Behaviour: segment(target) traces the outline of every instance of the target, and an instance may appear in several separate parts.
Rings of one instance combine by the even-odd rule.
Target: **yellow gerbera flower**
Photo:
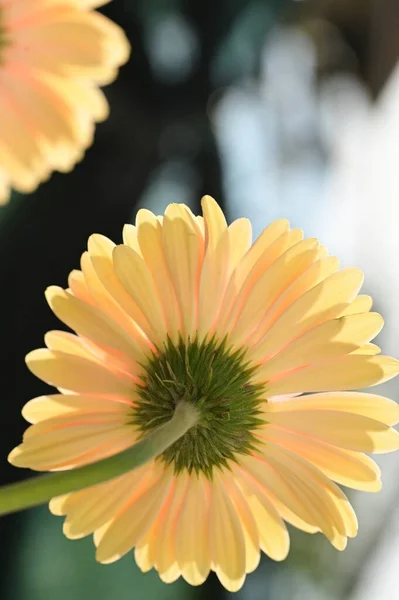
[[[82,158],[84,150],[93,142],[94,123],[108,118],[108,106],[104,96],[97,86],[109,83],[115,78],[118,67],[128,59],[129,45],[121,28],[91,8],[104,4],[109,0],[0,0],[0,204],[8,200],[11,186],[23,193],[31,192],[55,170],[68,171]]]
[[[126,225],[123,232],[124,243],[116,246],[102,235],[91,236],[79,270],[71,272],[68,291],[52,286],[45,293],[52,310],[78,335],[54,330],[45,336],[47,348],[33,351],[26,357],[30,371],[62,392],[29,401],[22,413],[31,424],[22,443],[8,456],[12,464],[41,471],[68,469],[117,453],[172,417],[177,402],[182,399],[196,407],[200,421],[156,460],[112,481],[53,499],[49,507],[54,514],[65,515],[64,534],[73,539],[94,533],[98,562],[112,563],[135,547],[136,562],[144,572],[155,566],[164,582],[172,582],[180,576],[193,585],[201,584],[213,569],[226,589],[239,590],[247,574],[257,567],[261,550],[277,561],[285,558],[290,547],[285,521],[309,533],[322,532],[338,550],[344,550],[348,538],[356,535],[358,522],[351,506],[336,482],[365,492],[380,490],[380,470],[363,452],[388,452],[399,448],[399,435],[392,427],[399,419],[398,405],[378,395],[348,391],[384,382],[399,373],[399,362],[379,354],[379,348],[368,342],[382,329],[382,316],[371,311],[371,297],[358,294],[364,278],[358,269],[338,270],[338,262],[314,239],[304,239],[301,229],[291,229],[285,218],[271,223],[251,246],[251,225],[247,219],[238,219],[228,226],[221,210],[211,197],[203,198],[203,217],[195,217],[185,205],[169,204],[163,218],[140,209],[135,226]]]

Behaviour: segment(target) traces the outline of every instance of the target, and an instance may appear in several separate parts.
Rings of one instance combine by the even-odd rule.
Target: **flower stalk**
[[[115,455],[79,468],[44,475],[20,482],[0,487],[0,515],[8,514],[36,506],[46,502],[52,498],[76,491],[111,480],[141,466],[160,455],[198,422],[198,414],[196,410],[191,404],[183,401],[177,404],[174,415],[170,420],[151,432],[144,438],[129,448]]]

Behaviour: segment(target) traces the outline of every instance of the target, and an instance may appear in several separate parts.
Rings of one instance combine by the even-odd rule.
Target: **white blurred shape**
[[[161,19],[156,20],[149,28],[147,34],[147,43],[149,56],[152,68],[159,79],[172,84],[178,83],[185,80],[190,73],[198,56],[199,50],[198,40],[195,32],[188,22],[181,15],[170,13],[165,16]]]
[[[323,240],[330,238],[330,251],[335,251],[338,227],[342,244],[339,251],[345,262],[359,265],[365,272],[367,285],[379,299],[381,309],[390,325],[385,329],[385,349],[398,355],[399,312],[397,308],[399,301],[399,269],[397,261],[399,254],[399,171],[398,167],[399,129],[399,69],[397,67],[375,107],[368,106],[366,99],[356,90],[356,101],[337,104],[337,99],[326,91],[324,102],[339,108],[336,123],[336,134],[330,185],[325,206],[325,224],[332,223],[323,234]]]

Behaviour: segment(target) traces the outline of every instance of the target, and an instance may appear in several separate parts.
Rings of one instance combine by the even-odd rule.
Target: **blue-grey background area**
[[[112,108],[109,120],[97,128],[95,143],[71,175],[56,174],[34,194],[26,197],[14,195],[10,205],[0,210],[1,354],[0,482],[7,483],[30,475],[7,464],[6,455],[19,441],[26,426],[19,412],[27,400],[49,390],[29,373],[24,364],[25,353],[42,345],[45,331],[61,327],[45,303],[43,293],[48,284],[67,285],[67,273],[77,267],[89,235],[97,231],[119,242],[123,223],[132,222],[139,206],[161,212],[169,202],[186,202],[198,213],[200,196],[210,193],[221,203],[230,220],[240,216],[250,216],[256,236],[273,218],[286,217],[309,236],[317,236],[345,266],[358,265],[366,272],[365,292],[375,296],[375,307],[385,315],[386,328],[378,340],[385,352],[398,356],[399,273],[397,264],[399,101],[399,75],[395,67],[399,53],[399,3],[392,0],[114,0],[102,10],[125,29],[132,46],[132,56],[115,83],[105,90]],[[223,600],[231,597],[212,575],[201,588],[191,588],[182,581],[165,586],[154,572],[142,575],[136,567],[131,553],[114,565],[96,565],[92,540],[69,541],[62,535],[62,519],[51,515],[46,507],[0,519],[0,596],[6,600]],[[275,564],[264,557],[258,570],[249,576],[236,600],[389,600],[399,597],[396,573],[399,562],[398,461],[395,455],[378,458],[384,475],[384,488],[380,495],[349,493],[359,516],[360,534],[341,555],[322,538],[292,531],[292,549],[285,563]],[[393,382],[377,390],[398,399],[398,384]]]

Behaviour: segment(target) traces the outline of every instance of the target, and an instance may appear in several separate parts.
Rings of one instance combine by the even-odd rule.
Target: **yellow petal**
[[[229,268],[229,277],[233,271],[244,257],[251,247],[252,237],[252,228],[250,220],[242,217],[232,222],[228,229],[230,241]]]
[[[53,286],[46,289],[46,298],[50,306],[57,317],[72,329],[81,335],[88,338],[97,344],[119,351],[126,355],[133,373],[139,370],[137,362],[143,360],[144,356],[141,350],[120,327],[103,313],[93,306],[90,306],[58,287]]]
[[[297,300],[307,292],[336,272],[338,270],[339,264],[336,257],[327,257],[316,261],[299,277],[290,285],[272,305],[259,325],[258,330],[251,338],[251,345],[255,345],[263,336],[275,321]]]
[[[103,413],[111,415],[115,414],[119,415],[128,414],[132,409],[128,403],[120,402],[115,400],[92,396],[65,394],[56,394],[52,395],[38,397],[31,400],[26,403],[22,410],[22,414],[25,419],[32,424],[56,417],[78,413],[82,415],[99,413]]]
[[[69,501],[66,506],[66,511],[67,517],[63,526],[63,534],[70,539],[79,539],[92,533],[97,529],[105,524],[118,513],[132,496],[135,490],[141,483],[148,472],[149,465],[146,466],[105,483],[88,488],[74,494],[73,502]]]
[[[90,257],[91,268],[89,273],[89,264],[86,265],[86,277],[90,279],[92,294],[96,293],[96,299],[106,313],[111,315],[141,347],[145,346],[144,342],[148,342],[148,337],[152,338],[153,330],[145,316],[133,299],[123,287],[117,277],[114,268],[113,259],[114,243],[104,236],[96,234],[89,237],[88,246],[88,253]],[[144,337],[142,332],[146,334],[147,338]]]
[[[88,304],[92,304],[93,302],[86,284],[84,276],[82,271],[77,270],[73,270],[70,274],[68,278],[68,283],[70,290],[74,296],[88,303]]]
[[[298,243],[291,247],[264,272],[253,285],[239,315],[235,323],[231,336],[232,343],[239,343],[244,341],[256,328],[272,304],[290,284],[306,270],[314,261],[317,251],[317,240],[309,239]]]
[[[244,537],[239,519],[233,504],[227,493],[219,476],[215,475],[211,486],[210,537],[210,546],[213,568],[223,586],[229,591],[236,591],[241,588],[245,580],[245,542]]]
[[[261,448],[262,454],[270,465],[279,471],[296,494],[299,500],[306,504],[306,509],[312,515],[313,523],[318,526],[334,546],[341,551],[347,544],[345,524],[339,510],[327,491],[331,482],[309,463],[285,449],[274,444],[269,444]]]
[[[273,324],[255,348],[250,350],[250,355],[253,360],[260,361],[265,357],[273,354],[280,348],[286,345],[290,340],[294,339],[312,328],[339,315],[346,306],[355,297],[363,282],[363,273],[357,269],[344,269],[332,275],[308,291],[291,305]]]
[[[311,394],[304,396],[274,402],[273,399],[264,405],[265,419],[268,420],[267,414],[270,412],[277,412],[317,410],[340,411],[365,416],[388,425],[394,425],[399,422],[399,405],[395,402],[385,397],[373,394],[361,392],[331,392],[325,393]]]
[[[37,435],[33,432],[25,433],[24,442],[13,450],[8,457],[9,462],[15,466],[34,469],[39,471],[60,470],[90,463],[123,450],[132,445],[137,437],[132,427],[115,423],[99,423],[95,424],[86,424],[43,432]]]
[[[192,474],[189,483],[182,505],[180,515],[176,522],[175,545],[175,552],[177,561],[182,575],[187,582],[192,585],[199,585],[203,583],[209,574],[210,568],[209,530],[209,503],[205,491],[205,485],[202,477]]]
[[[159,525],[158,535],[155,541],[154,558],[154,563],[157,570],[162,581],[166,583],[171,583],[177,579],[181,573],[177,559],[176,550],[175,537],[177,525],[181,512],[188,483],[188,473],[183,473],[174,478],[172,484],[173,488],[173,492],[170,504],[168,504],[167,509],[163,511],[162,519]]]
[[[290,542],[288,533],[285,525],[277,511],[266,495],[263,494],[261,488],[248,478],[238,481],[245,499],[252,513],[253,518],[257,525],[259,536],[260,546],[263,552],[275,561],[280,561],[286,558],[289,551]]]
[[[371,343],[362,346],[356,350],[351,353],[351,354],[372,355],[376,355],[381,353],[381,349],[376,345]]]
[[[373,303],[373,301],[371,297],[367,295],[358,295],[341,314],[340,316],[354,315],[355,314],[366,313],[370,311]]]
[[[111,372],[107,367],[81,357],[59,352],[54,352],[44,349],[39,349],[27,354],[26,363],[31,372],[48,384],[80,393],[123,396],[130,397],[134,388],[133,380],[119,372]]]
[[[311,496],[302,492],[298,494],[287,476],[285,472],[279,470],[277,463],[260,456],[252,456],[241,459],[242,468],[232,467],[238,484],[243,476],[246,481],[249,477],[254,479],[268,497],[274,504],[277,499],[276,506],[284,519],[305,531],[311,532],[320,531],[321,527],[317,513],[315,514],[311,501]]]
[[[213,198],[209,196],[204,196],[201,201],[203,213],[205,229],[205,237],[206,251],[210,250],[215,251],[223,234],[227,229],[227,224],[223,212]]]
[[[176,342],[178,341],[178,333],[181,329],[181,316],[174,288],[165,259],[162,244],[162,227],[153,213],[146,209],[142,209],[138,211],[136,219],[138,240],[143,258],[151,273],[160,299],[167,325],[168,334],[171,339]]]
[[[156,291],[154,285],[150,272],[142,257],[127,246],[121,245],[116,247],[113,252],[113,256],[115,272],[120,282],[126,291],[133,299],[151,325],[152,329],[152,340],[160,344],[166,339],[166,325],[160,301]]]
[[[142,255],[138,237],[137,226],[130,224],[126,224],[123,228],[123,243],[131,248],[136,252],[141,255]]]
[[[105,527],[100,536],[97,536],[97,545],[96,558],[100,563],[109,564],[119,559],[135,546],[136,542],[140,539],[151,526],[157,515],[159,510],[163,503],[172,482],[172,474],[170,470],[159,467],[158,471],[154,471],[150,480],[134,491],[130,499],[125,505]]]
[[[47,347],[51,350],[79,356],[91,360],[96,361],[97,357],[91,354],[86,344],[84,339],[65,331],[50,331],[45,334],[45,342]]]
[[[386,381],[396,376],[399,372],[399,362],[390,357],[349,354],[335,359],[278,375],[269,380],[265,388],[265,394],[271,396],[301,392],[311,392],[345,390],[351,390],[373,386]]]
[[[384,453],[399,449],[399,434],[388,426],[380,422],[361,415],[330,410],[307,410],[305,411],[297,411],[269,413],[267,417],[269,422],[280,427],[319,439],[327,443],[353,451],[372,453]]]
[[[259,538],[258,527],[253,514],[247,501],[239,486],[235,482],[234,477],[228,473],[224,473],[223,478],[227,488],[230,497],[234,505],[240,520],[242,529],[244,535],[246,558],[246,572],[249,573],[254,571],[260,563],[260,542]]]
[[[262,434],[263,439],[279,444],[310,462],[324,473],[329,478],[345,486],[365,491],[375,492],[381,490],[380,471],[377,465],[367,456],[332,446],[320,440],[302,436],[292,431],[285,430],[269,424]]]
[[[271,246],[282,234],[286,233],[289,227],[289,222],[285,219],[279,219],[268,225],[262,232],[251,247],[238,266],[236,273],[236,280],[238,287],[241,287],[248,275],[261,258],[266,254],[266,252]]]
[[[165,212],[162,229],[164,254],[173,283],[179,304],[185,335],[191,335],[197,330],[198,314],[198,301],[199,281],[204,249],[204,241],[194,220],[182,205],[173,204],[168,206]]]
[[[261,254],[256,262],[252,263],[252,255],[258,256],[257,247],[263,247],[263,243],[268,241],[268,235],[264,238],[260,237],[255,243],[237,266],[231,277],[225,293],[221,315],[218,325],[218,330],[222,336],[229,332],[236,321],[254,285],[262,274],[274,263],[289,249],[301,241],[303,237],[303,232],[297,228],[283,233]],[[247,270],[250,265],[250,271]]]
[[[352,352],[360,346],[378,334],[383,324],[383,318],[378,313],[367,313],[360,315],[353,315],[330,320],[316,327],[295,340],[286,347],[265,362],[256,374],[254,380],[264,381],[282,371],[288,371],[304,365],[316,363]]]
[[[223,232],[215,247],[211,244],[208,245],[205,254],[201,272],[199,286],[198,329],[200,339],[202,339],[209,333],[213,332],[221,308],[221,304],[228,281],[228,275],[230,255],[230,246],[231,242],[227,227]]]

